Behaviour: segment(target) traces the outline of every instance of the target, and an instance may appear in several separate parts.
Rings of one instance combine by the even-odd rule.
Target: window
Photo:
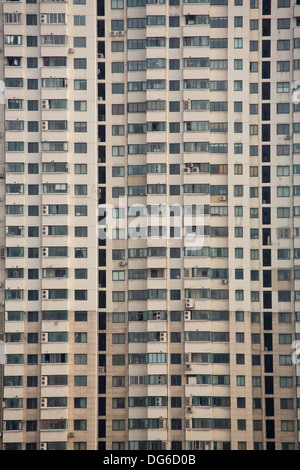
[[[147,68],[165,68],[165,59],[147,59]],[[180,70],[180,60],[178,59],[170,59],[169,62],[169,70]],[[152,62],[155,61],[155,64]]]
[[[277,61],[277,72],[289,72],[290,70],[290,62],[288,61]]]
[[[74,408],[87,408],[87,398],[81,397],[77,398],[74,398]]]
[[[277,218],[290,218],[290,208],[288,207],[281,207],[277,208]]]
[[[115,136],[121,136],[125,135],[125,126],[123,125],[112,125],[112,135]]]
[[[283,388],[292,388],[293,386],[293,377],[289,377],[288,376],[284,377],[279,377],[280,381],[279,379],[280,387]]]
[[[289,93],[290,91],[290,82],[277,82],[277,93]]]
[[[234,59],[234,69],[237,70],[243,70],[243,60],[241,59]]]
[[[243,47],[243,38],[234,38],[234,48],[237,49],[242,49]]]
[[[87,59],[85,58],[77,58],[75,59],[74,60],[74,69],[86,69],[87,67]]]
[[[74,111],[87,111],[87,101],[74,101]]]
[[[277,0],[277,7],[280,8],[286,8],[290,7],[290,0]]]
[[[243,301],[244,299],[244,291],[242,290],[235,290],[235,300],[238,301]]]
[[[83,15],[74,15],[74,26],[85,26],[86,24],[86,17]]]
[[[179,27],[180,25],[180,17],[178,16],[170,16],[169,19],[169,25],[170,29],[172,27]]]
[[[112,94],[124,94],[124,84],[122,83],[113,83],[112,86]],[[112,107],[115,106],[119,106],[117,105],[112,105]],[[123,112],[122,114],[124,114]]]
[[[243,17],[241,16],[235,16],[234,19],[234,27],[243,27]]]
[[[78,321],[82,322],[86,322],[87,320],[87,312],[85,311],[75,311],[75,321],[78,322]]]
[[[210,17],[210,27],[213,28],[227,28],[228,26],[228,17]],[[209,17],[208,19],[206,15],[198,15],[200,16],[196,16],[194,22],[190,22],[189,18],[187,24],[207,24],[209,21]],[[227,1],[225,0],[226,4],[223,0],[215,0],[210,4],[214,5],[225,4],[227,5]]]
[[[112,420],[112,430],[115,431],[124,431],[125,429],[125,420]]]
[[[85,354],[75,354],[74,357],[74,364],[87,364],[87,355]]]
[[[244,333],[240,332],[239,332],[237,333],[236,334],[236,342],[239,343],[244,343]]]
[[[277,28],[278,30],[283,29],[290,29],[290,18],[278,18],[277,21]]]
[[[77,47],[81,47],[85,48],[86,46],[86,37],[74,37],[74,45],[75,49]]]
[[[124,41],[112,41],[111,44],[111,52],[123,52],[124,50]]]
[[[19,35],[6,35],[4,39],[5,44],[8,45],[22,45],[23,40],[23,36]]]
[[[277,103],[277,114],[289,114],[290,112],[290,103]]]
[[[235,80],[234,83],[234,91],[242,91],[243,89],[243,81],[241,80]]]
[[[235,237],[238,238],[243,238],[243,227],[235,227]]]
[[[76,143],[75,141],[74,146],[74,153],[80,154],[86,154],[87,152],[87,143],[83,142],[80,142]]]
[[[37,36],[27,36],[26,39],[26,43],[27,47],[37,47],[38,45],[38,40]]]
[[[74,80],[74,90],[87,90],[87,80],[83,79],[78,79]]]
[[[74,342],[77,343],[87,343],[87,333],[83,332],[77,333],[75,331],[74,336]]]
[[[169,83],[169,91],[179,91],[180,89],[180,81],[178,80],[170,80]]]
[[[5,13],[4,20],[5,23],[22,24],[22,18],[20,13]]]
[[[111,9],[124,9],[124,0],[111,0]]]

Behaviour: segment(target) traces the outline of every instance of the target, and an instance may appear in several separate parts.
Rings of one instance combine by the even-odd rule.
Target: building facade
[[[5,85],[2,127],[1,193],[3,212],[1,223],[1,273],[3,336],[6,360],[3,369],[3,449],[132,450],[287,450],[298,449],[298,370],[296,353],[299,327],[300,189],[300,100],[297,90],[300,85],[300,3],[287,0],[226,0],[186,1],[174,0],[40,1],[3,1],[2,6],[2,79]]]

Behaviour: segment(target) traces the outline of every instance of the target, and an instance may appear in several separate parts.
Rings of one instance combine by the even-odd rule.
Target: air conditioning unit
[[[46,121],[42,121],[42,130],[48,130],[48,122]]]
[[[185,354],[185,362],[189,362],[190,360],[190,355],[189,354]]]
[[[46,23],[47,19],[47,15],[45,14],[41,14],[40,17],[40,22],[41,24]]]
[[[47,398],[41,398],[40,404],[41,408],[43,408],[47,407]]]
[[[115,31],[111,31],[111,36],[116,36],[117,34],[117,32]]]
[[[187,46],[191,46],[192,44],[192,38],[190,37],[185,37],[185,45]]]
[[[185,400],[185,404],[186,406],[190,406],[191,404],[191,398],[190,397],[186,397]]]
[[[47,443],[40,443],[40,450],[47,450]]]
[[[6,250],[4,247],[0,249],[0,254],[1,258],[4,258],[6,254]]]
[[[74,438],[76,435],[76,433],[74,432],[69,432],[68,435],[69,438]]]
[[[166,332],[161,332],[160,335],[160,341],[162,342],[166,342]]]
[[[124,36],[124,31],[118,31],[117,34],[117,36]]]
[[[98,53],[98,58],[104,58],[104,54],[102,53]]]
[[[41,342],[44,343],[48,342],[48,333],[41,333]],[[43,293],[45,292],[49,292],[47,291],[43,291]]]
[[[192,299],[186,299],[185,302],[185,308],[188,309],[194,308],[194,300]]]
[[[48,255],[48,248],[43,247],[42,250],[42,255],[43,257],[47,257]]]
[[[127,264],[127,262],[123,260],[119,262],[119,266],[126,266]]]
[[[186,429],[190,429],[190,420],[188,419],[185,420],[185,425]]]
[[[168,446],[168,441],[162,441],[161,444],[161,448],[162,450],[166,450]]]
[[[227,196],[220,196],[220,201],[226,201],[227,200]]]
[[[189,110],[190,108],[190,101],[188,100],[184,100],[184,110]]]
[[[164,422],[163,418],[159,418],[159,428],[163,428],[164,426]]]
[[[199,168],[197,167],[193,167],[191,170],[191,172],[195,173],[199,173]]]
[[[154,311],[153,314],[153,319],[158,320],[162,319],[161,318],[161,311]]]
[[[42,100],[41,105],[42,109],[49,109],[49,100]]]
[[[75,49],[73,48],[69,48],[68,51],[69,54],[71,54],[75,53]]]
[[[227,279],[223,279],[222,281],[222,285],[227,285],[228,284],[228,280]]]
[[[47,205],[43,205],[42,208],[42,215],[47,215],[49,214],[49,210]]]
[[[49,291],[47,290],[42,290],[42,300],[46,300],[49,299]]]
[[[189,173],[190,172],[189,168],[185,167],[183,171],[185,172],[183,173]]]
[[[184,313],[184,320],[186,321],[191,320],[191,311],[185,310]]]
[[[43,226],[42,229],[42,235],[48,235],[48,226]]]
[[[191,370],[191,364],[190,363],[186,363],[185,369],[187,370]]]
[[[193,408],[190,406],[186,408],[187,413],[192,413],[193,412]]]
[[[0,333],[0,341],[5,341],[5,333]]]
[[[103,366],[99,366],[98,369],[98,373],[105,373],[105,367]]]
[[[185,268],[184,271],[184,275],[185,277],[189,277],[190,273],[190,269],[189,268]]]
[[[286,140],[291,140],[291,135],[287,135],[283,138]]]
[[[41,376],[41,386],[47,386],[48,384],[48,377],[46,376]]]

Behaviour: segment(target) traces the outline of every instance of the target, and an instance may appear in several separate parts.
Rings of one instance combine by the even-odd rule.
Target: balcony
[[[294,17],[300,17],[300,4],[299,0],[297,0],[294,6]]]
[[[12,67],[20,67],[21,65],[22,58],[20,57],[7,57],[5,62],[5,66]]]

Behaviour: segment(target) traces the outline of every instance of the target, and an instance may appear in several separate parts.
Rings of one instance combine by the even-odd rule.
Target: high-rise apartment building
[[[2,445],[5,450],[61,449],[72,450],[291,450],[299,447],[297,342],[300,329],[300,118],[300,0],[126,0],[68,0],[64,1],[12,0],[2,2],[1,51],[3,62],[0,78],[3,82],[0,174],[1,222],[1,319],[5,357],[3,372]],[[98,228],[106,227],[106,238]],[[97,210],[106,205],[106,213]]]

